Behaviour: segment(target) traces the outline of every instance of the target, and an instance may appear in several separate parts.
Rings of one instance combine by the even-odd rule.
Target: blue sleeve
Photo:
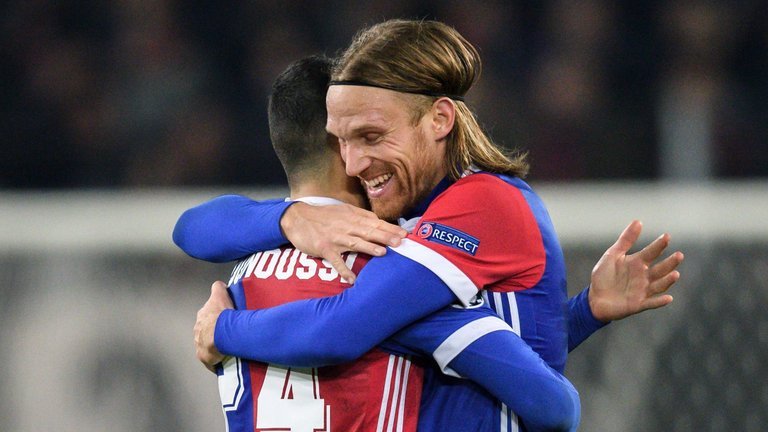
[[[580,420],[580,404],[578,392],[566,378],[551,368],[519,337],[511,331],[497,331],[488,334],[471,344],[452,360],[449,365],[456,372],[480,385],[504,403],[521,417],[528,431],[576,431]]]
[[[187,210],[181,215],[175,226],[173,233],[173,242],[186,253],[195,258],[218,263],[236,260],[253,252],[272,249],[288,243],[280,228],[280,219],[288,207],[294,203],[281,200],[269,200],[258,202],[242,196],[234,195],[224,195]]]
[[[590,309],[588,300],[589,286],[579,294],[568,300],[568,348],[569,352],[573,350],[592,334],[601,328],[608,324],[595,318]]]
[[[360,272],[354,285],[336,296],[294,302],[262,310],[226,310],[218,317],[214,334],[214,344],[221,353],[270,363],[301,367],[314,367],[354,360],[406,325],[456,301],[454,294],[442,280],[424,266],[397,253],[388,253],[384,256],[372,259]]]
[[[529,431],[546,430],[571,431],[577,428],[580,418],[580,404],[578,392],[565,377],[551,368],[503,321],[487,307],[464,309],[447,307],[401,330],[383,344],[382,348],[434,357],[440,368],[448,374],[469,379],[479,385],[521,417]]]

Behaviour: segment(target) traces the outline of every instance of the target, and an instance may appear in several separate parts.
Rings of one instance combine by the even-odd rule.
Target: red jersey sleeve
[[[539,281],[544,271],[546,259],[542,238],[536,219],[522,192],[516,187],[493,175],[478,173],[462,178],[435,199],[408,238],[446,259],[474,285],[475,290],[486,289],[497,291],[520,291],[531,287]],[[461,301],[463,296],[471,294],[465,287],[461,292],[453,289]]]

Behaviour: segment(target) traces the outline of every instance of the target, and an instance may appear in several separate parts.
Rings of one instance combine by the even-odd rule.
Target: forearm
[[[577,295],[568,300],[568,348],[569,352],[573,350],[591,335],[598,330],[608,324],[596,319],[592,313],[589,304],[589,286]]]
[[[506,405],[533,427],[531,430],[574,430],[579,420],[579,401],[578,394],[569,381],[546,364],[509,326],[488,308],[462,309],[447,307],[406,327],[386,341],[381,347],[397,353],[421,355],[434,358],[438,366],[445,374],[470,379]]]
[[[354,286],[336,296],[290,303],[273,308],[253,311],[224,310],[217,321],[214,336],[216,348],[223,353],[255,360],[292,366],[312,367],[345,362],[357,358],[406,325],[455,301],[455,297],[445,283],[422,265],[396,253],[389,253],[384,257],[373,259],[361,272]]]
[[[495,331],[484,336],[470,345],[460,353],[449,363],[449,367],[461,376],[474,381],[506,405],[521,418],[529,431],[575,431],[580,421],[580,402],[578,392],[566,378],[552,369],[519,337],[510,331]]]
[[[232,261],[257,251],[273,249],[288,242],[280,229],[280,219],[285,211],[292,203],[281,200],[255,201],[243,196],[233,195],[225,195],[213,199],[184,212],[176,223],[173,234],[174,243],[190,256],[207,261],[218,262]]]

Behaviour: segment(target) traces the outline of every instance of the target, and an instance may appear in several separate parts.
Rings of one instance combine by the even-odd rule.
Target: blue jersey
[[[464,177],[438,194],[428,205],[407,242],[395,251],[409,258],[426,264],[431,272],[438,274],[450,269],[452,273],[441,278],[458,298],[466,304],[480,291],[486,303],[554,369],[563,373],[568,349],[568,335],[566,323],[566,279],[564,258],[550,218],[542,202],[529,186],[519,178],[483,173],[476,173]],[[516,413],[500,401],[492,430],[514,431],[519,425]]]
[[[543,205],[524,182],[517,179],[485,174],[474,174],[445,189],[435,191],[414,233],[398,248],[384,257],[375,259],[361,273],[354,287],[335,297],[289,305],[279,308],[246,313],[224,312],[217,323],[216,343],[221,352],[237,353],[284,364],[317,365],[353,358],[414,320],[436,311],[458,298],[465,308],[477,303],[477,292],[485,292],[484,299],[516,332],[489,332],[475,344],[501,336],[520,335],[555,371],[562,371],[568,346],[565,320],[565,278],[560,249]],[[464,381],[454,382],[436,375],[423,394],[432,396],[422,404],[420,425],[426,428],[452,415],[454,427],[467,419],[478,420],[472,430],[513,430],[518,422],[506,403],[496,404],[484,391]],[[352,333],[345,343],[313,346],[314,352],[306,352],[307,344],[359,326],[362,320],[364,328]],[[193,232],[196,217],[194,212],[183,215],[174,238],[184,249],[190,238],[181,234]],[[515,403],[517,412],[529,412],[528,425],[538,425],[536,416],[545,405],[526,406],[505,395],[498,398]],[[459,357],[444,357],[442,348],[435,357],[446,371],[453,361],[465,369],[477,366]],[[586,335],[598,327],[588,319],[568,320],[580,324]],[[259,335],[249,333],[247,338],[228,338],[229,334],[242,335],[243,329],[260,328]],[[279,327],[279,334],[290,334],[290,340],[273,343]],[[468,409],[447,411],[439,407],[460,405]],[[365,317],[376,317],[375,325],[366,326]],[[570,307],[575,312],[589,311],[583,307]],[[583,305],[587,297],[580,296],[575,303]],[[484,371],[486,375],[496,372],[492,365]],[[203,248],[197,248],[196,256],[206,255]],[[279,220],[280,211],[270,210]],[[484,377],[471,378],[482,382]]]

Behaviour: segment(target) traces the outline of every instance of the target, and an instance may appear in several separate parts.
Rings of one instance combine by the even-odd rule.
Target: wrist
[[[590,317],[596,322],[604,324],[610,323],[613,320],[604,313],[602,312],[599,302],[595,297],[594,292],[590,283],[585,290],[587,293],[587,298],[588,310]]]
[[[288,206],[282,215],[279,222],[280,228],[281,233],[285,239],[289,240],[289,234],[295,226],[297,217],[297,213],[302,205],[308,205],[301,202],[295,202]]]

